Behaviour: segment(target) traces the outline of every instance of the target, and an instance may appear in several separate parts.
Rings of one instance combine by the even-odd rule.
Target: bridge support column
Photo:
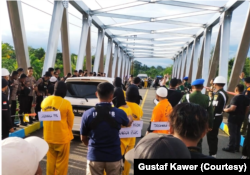
[[[220,45],[221,46],[220,40],[221,36],[221,26],[219,26],[219,29],[217,38],[215,47],[213,55],[211,61],[209,69],[208,80],[206,84],[205,84],[208,88],[210,85],[210,80],[215,78],[217,70],[219,63]]]
[[[117,44],[115,44],[114,56],[113,60],[112,71],[112,78],[115,78],[116,76],[116,72],[118,59],[118,55],[119,49]]]
[[[198,67],[196,77],[196,79],[198,79],[202,78],[202,72],[203,60],[204,46],[204,41],[205,41],[203,37],[203,40],[201,44],[201,52],[199,53],[198,62]]]
[[[92,70],[92,62],[91,47],[91,25],[89,26],[88,35],[87,41],[86,52],[86,68],[88,71],[89,72],[93,71]]]
[[[62,47],[63,59],[63,63],[64,75],[67,75],[67,73],[72,73],[71,68],[71,60],[69,44],[69,35],[68,18],[68,9],[64,7],[63,14],[61,29],[61,37]]]
[[[223,13],[221,18],[222,22],[221,27],[221,47],[220,51],[219,68],[219,75],[224,77],[227,81],[228,77],[228,64],[229,55],[230,37],[230,29],[232,16],[232,12],[231,11],[227,11]],[[227,89],[227,83],[224,87],[224,89]],[[227,66],[225,66],[226,64]]]
[[[10,22],[13,39],[18,67],[22,68],[26,71],[27,69],[30,65],[30,61],[29,56],[27,43],[25,29],[23,17],[23,13],[22,8],[21,1],[7,1],[7,4]]]
[[[110,77],[109,72],[110,65],[112,61],[112,51],[113,41],[110,37],[108,40],[108,45],[106,57],[105,66],[104,73],[106,73],[106,77]]]
[[[180,78],[183,79],[184,77],[183,78],[184,74],[184,73],[186,65],[186,56],[187,52],[184,48],[182,52],[182,65]]]
[[[198,65],[199,53],[200,37],[195,39],[193,54],[192,69],[192,77],[190,77],[190,82],[194,81],[196,78],[197,73],[198,69]]]
[[[204,84],[207,84],[208,81],[211,81],[209,80],[208,79],[209,68],[210,56],[211,44],[212,28],[208,28],[206,29],[205,30],[204,35],[205,37],[203,43],[204,43],[203,50],[203,58],[202,73],[202,77],[205,81]],[[206,89],[203,89],[202,92],[205,93]]]
[[[119,54],[118,66],[117,71],[117,77],[120,77],[121,75],[121,67],[122,61],[123,51],[124,50],[120,49]]]
[[[98,37],[96,51],[94,64],[93,68],[93,72],[94,72],[98,73],[99,71],[100,62],[101,58],[102,48],[104,36],[104,30],[102,29],[98,29]],[[103,65],[103,62],[102,63]]]
[[[250,5],[249,3],[248,12],[246,18],[246,20],[242,36],[237,52],[231,74],[228,87],[228,91],[233,91],[235,87],[239,82],[239,77],[238,77],[243,70],[244,65],[247,57],[248,49],[249,51],[250,39]]]
[[[178,78],[181,79],[182,79],[181,76],[182,69],[183,61],[183,50],[179,55],[180,62],[179,65]]]
[[[89,16],[85,14],[83,14],[82,19],[82,27],[80,43],[78,55],[77,59],[76,70],[78,70],[83,69],[84,61],[85,54],[87,50],[87,47],[88,37],[90,37],[90,35],[91,31],[90,33],[91,20],[90,16]],[[86,61],[87,62],[88,58]]]
[[[101,52],[100,59],[99,72],[103,73],[104,71],[104,39],[103,37],[102,44]]]
[[[59,35],[62,23],[62,21],[64,10],[63,2],[61,1],[54,1],[54,5],[52,18],[50,28],[49,38],[48,40],[47,49],[44,62],[43,71],[42,75],[44,75],[47,70],[48,72],[48,68],[53,67],[54,67],[55,62],[56,58],[58,43]]]
[[[192,53],[193,47],[192,49],[193,45],[192,43],[188,45],[187,48],[187,58],[186,69],[185,76],[188,76],[190,80],[191,76],[190,78],[189,75],[191,64],[191,59]]]

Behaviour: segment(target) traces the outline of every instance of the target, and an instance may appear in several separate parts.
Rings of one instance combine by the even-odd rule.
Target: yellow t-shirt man
[[[136,103],[130,102],[126,102],[127,104],[130,108],[132,112],[132,114],[133,120],[138,121],[139,119],[140,121],[143,115],[143,111],[141,107]],[[130,146],[134,146],[136,142],[136,138],[131,138],[134,140],[132,141]]]
[[[152,114],[151,122],[169,122],[169,116],[172,111],[172,107],[168,100],[169,99],[163,99],[165,100],[161,100],[155,107]],[[153,133],[159,133],[168,134],[171,132],[168,130],[154,130]]]
[[[49,143],[58,144],[64,144],[68,143],[74,138],[73,135],[72,131],[74,120],[74,116],[71,103],[67,100],[59,96],[47,96],[49,97],[45,98],[41,104],[41,107],[42,111],[55,111],[60,110],[61,117],[61,121],[43,121],[43,125],[44,129],[43,128],[44,136],[44,140]]]

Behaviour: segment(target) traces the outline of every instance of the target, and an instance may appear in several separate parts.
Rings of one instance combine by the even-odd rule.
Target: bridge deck
[[[69,161],[69,167],[68,174],[80,175],[85,174],[86,164],[87,148],[80,141],[80,137],[76,134],[74,140],[72,140],[71,145]],[[142,89],[141,88],[140,93],[145,100],[143,100],[141,105],[143,108],[144,116],[143,114],[144,127],[143,125],[142,135],[145,135],[145,133],[149,123],[151,117],[152,111],[155,105],[153,104],[153,100],[155,97],[155,90],[153,89],[145,90],[147,89]],[[227,146],[228,140],[228,136],[222,131],[220,131],[219,136],[219,147],[218,151],[217,158],[225,158],[232,159],[236,158],[236,159],[241,157],[241,153],[231,153],[223,152],[222,149],[223,147]],[[203,153],[207,155],[208,155],[208,147],[207,142],[205,136],[203,143]],[[43,129],[40,129],[31,134],[33,136],[37,136],[43,138]],[[45,175],[46,173],[46,157],[41,161],[41,165],[43,170],[43,174]],[[141,139],[139,138],[138,137],[137,142]]]

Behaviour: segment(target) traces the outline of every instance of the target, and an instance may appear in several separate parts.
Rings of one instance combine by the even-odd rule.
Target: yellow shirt
[[[124,92],[124,96],[126,100],[126,91],[122,91]]]
[[[128,102],[126,102],[127,104],[130,108],[132,112],[133,120],[137,120],[135,121],[141,120],[141,119],[143,115],[143,111],[141,107],[136,103]],[[129,146],[134,146],[136,142],[136,138],[132,138],[133,140],[131,143],[130,141],[131,145]]]
[[[59,144],[64,144],[68,143],[74,138],[73,135],[72,131],[74,120],[74,116],[71,103],[69,101],[58,96],[47,96],[49,97],[45,98],[41,104],[42,111],[55,111],[59,109],[60,111],[61,117],[61,121],[44,121],[43,123],[44,131],[43,129],[44,135],[44,140],[48,142],[48,143]]]
[[[151,122],[169,122],[169,116],[172,111],[172,107],[168,100],[169,99],[165,99],[161,101],[155,106],[155,107],[152,114]],[[154,130],[153,133],[161,133],[168,134],[171,132],[168,130]]]
[[[133,138],[121,138],[120,140],[121,142],[121,146],[122,144],[125,149],[126,149],[127,146],[130,145],[131,142],[133,142]],[[118,108],[122,110],[128,115],[126,116],[132,116],[132,112],[130,108],[131,107],[127,107],[127,108],[121,106],[121,107]]]

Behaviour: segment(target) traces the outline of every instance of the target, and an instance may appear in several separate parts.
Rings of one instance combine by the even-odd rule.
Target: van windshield
[[[66,96],[68,97],[81,98],[97,98],[95,94],[96,90],[97,92],[97,87],[99,83],[100,82],[67,82],[66,84],[67,88],[67,92]]]

